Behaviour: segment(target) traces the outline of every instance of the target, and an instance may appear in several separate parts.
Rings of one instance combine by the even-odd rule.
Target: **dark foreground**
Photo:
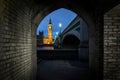
[[[60,49],[62,50],[56,49],[54,50],[38,50],[37,53],[38,64],[37,69],[37,80],[90,80],[89,78],[89,74],[88,61],[83,61],[78,58],[78,50],[68,50]]]
[[[79,60],[42,60],[38,63],[37,74],[37,80],[90,80],[89,77],[88,63],[77,61]]]

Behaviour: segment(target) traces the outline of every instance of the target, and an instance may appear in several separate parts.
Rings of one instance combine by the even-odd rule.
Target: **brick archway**
[[[50,3],[49,5],[50,1],[44,0],[0,0],[0,71],[1,77],[0,75],[0,80],[7,80],[5,79],[14,80],[24,79],[27,80],[35,80],[36,74],[36,64],[36,37],[35,33],[39,22],[48,14],[52,11],[53,11],[62,7],[69,9],[73,11],[78,14],[78,16],[82,17],[87,24],[88,24],[89,38],[89,50],[90,56],[89,54],[90,61],[89,59],[90,72],[92,72],[95,79],[91,79],[94,80],[102,80],[103,76],[103,49],[103,28],[103,17],[104,13],[119,3],[119,1],[113,0],[95,0],[97,1],[91,0],[78,0],[72,1],[74,0],[67,1],[69,0],[63,0],[59,2],[54,1],[51,5]],[[109,74],[112,76],[107,75],[105,76],[105,80],[110,80],[114,79],[119,80],[119,75],[117,74],[113,74],[117,72],[113,71],[114,67],[106,67],[105,68],[111,69],[107,71],[110,72],[114,72]],[[115,58],[111,60],[116,62],[119,61],[119,57]],[[104,63],[109,63],[108,66],[109,65],[114,66],[113,64],[110,64],[109,61]],[[119,72],[119,67],[118,67],[116,71],[118,70]],[[115,64],[116,66],[118,65],[119,66],[119,64]],[[119,49],[119,46],[116,47]],[[88,3],[85,2],[89,1],[88,2]],[[117,29],[112,29],[115,30]],[[111,49],[113,48],[108,48]],[[114,49],[113,52],[114,54]],[[106,60],[107,56],[105,59]]]

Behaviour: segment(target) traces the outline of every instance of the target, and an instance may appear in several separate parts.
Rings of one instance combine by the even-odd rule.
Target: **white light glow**
[[[59,27],[62,27],[62,23],[59,23]]]
[[[59,32],[56,32],[56,34],[57,36]]]

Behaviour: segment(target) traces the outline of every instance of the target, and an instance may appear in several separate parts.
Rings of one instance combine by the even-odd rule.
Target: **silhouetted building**
[[[43,33],[44,35],[43,31],[38,33],[40,34],[37,36],[37,41],[38,45],[43,45],[43,37],[44,37]]]

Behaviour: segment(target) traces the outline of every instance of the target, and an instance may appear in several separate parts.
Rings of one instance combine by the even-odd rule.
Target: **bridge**
[[[63,49],[78,49],[79,53],[79,59],[89,60],[88,59],[88,54],[89,56],[88,51],[88,27],[85,21],[81,18],[77,16],[68,26],[68,27],[65,28],[63,32],[59,34],[55,41],[54,46],[55,44],[55,47]]]
[[[77,16],[68,26],[69,27],[65,28],[63,32],[59,34],[57,38],[55,39],[55,43],[54,43],[56,47],[60,47],[64,49],[64,48],[71,49],[75,49],[79,47],[88,47],[88,27],[86,23],[85,24],[85,20],[84,22],[83,19]]]

